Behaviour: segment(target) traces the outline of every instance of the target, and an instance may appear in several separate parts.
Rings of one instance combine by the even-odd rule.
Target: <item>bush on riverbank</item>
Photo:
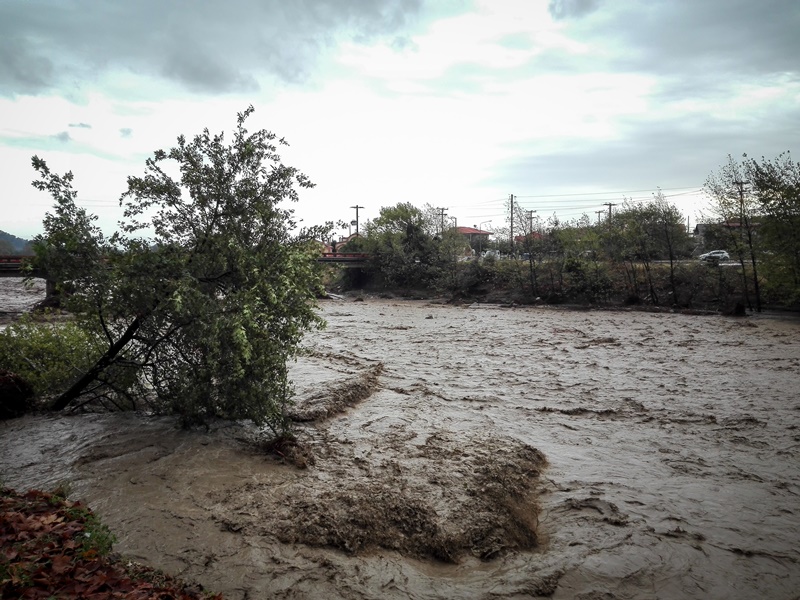
[[[33,315],[29,313],[23,315],[15,322],[0,331],[0,364],[5,369],[17,375],[29,384],[36,398],[46,398],[58,393],[74,379],[77,373],[92,365],[88,357],[100,351],[102,341],[98,336],[94,336],[86,329],[79,326],[73,321],[52,318],[50,313]]]
[[[744,282],[751,283],[750,269],[745,265],[747,280],[743,279],[741,266],[737,264],[716,264],[697,261],[677,263],[671,277],[669,263],[632,264],[574,257],[568,260],[550,260],[533,263],[529,260],[497,259],[471,260],[450,264],[451,271],[425,288],[416,285],[413,291],[479,301],[500,302],[595,305],[610,306],[628,306],[635,305],[719,311],[725,313],[734,313],[737,305],[747,307],[752,303],[753,291]],[[388,284],[371,265],[360,269],[342,269],[328,281],[342,290],[364,289],[377,292],[388,291],[403,294],[406,290]],[[791,307],[791,299],[769,285],[769,281],[763,280],[762,291],[767,305]]]

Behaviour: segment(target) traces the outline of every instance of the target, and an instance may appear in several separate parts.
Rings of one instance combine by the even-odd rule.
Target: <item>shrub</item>
[[[88,357],[96,355],[100,349],[100,339],[71,321],[63,322],[37,321],[30,315],[24,315],[20,320],[0,331],[0,367],[17,375],[29,384],[35,397],[44,397],[60,393],[70,384],[75,377],[90,366],[91,362]]]

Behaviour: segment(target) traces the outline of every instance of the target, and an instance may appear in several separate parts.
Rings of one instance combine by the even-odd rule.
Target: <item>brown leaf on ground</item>
[[[32,490],[23,494],[4,488],[0,490],[0,598],[38,598],[125,599],[223,600],[221,595],[209,595],[199,586],[189,584],[138,565],[127,563],[108,553],[110,549],[110,532],[101,526],[90,510],[78,502],[71,502],[58,495]]]

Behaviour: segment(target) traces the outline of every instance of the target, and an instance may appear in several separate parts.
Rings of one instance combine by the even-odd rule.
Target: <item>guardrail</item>
[[[32,256],[26,255],[0,255],[0,277],[23,277],[23,263],[25,259],[33,258]]]
[[[369,253],[356,253],[326,252],[321,254],[320,258],[316,259],[320,262],[358,263],[365,263],[369,258]]]

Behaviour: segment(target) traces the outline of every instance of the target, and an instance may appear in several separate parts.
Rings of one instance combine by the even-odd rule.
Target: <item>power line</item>
[[[515,195],[516,198],[549,198],[558,197],[579,196],[600,195],[623,194],[631,193],[652,192],[653,188],[649,189],[630,190],[616,191],[592,192],[559,194],[537,195]],[[689,186],[670,188],[659,188],[666,191],[683,190],[696,188],[699,186]]]
[[[588,199],[584,202],[575,202],[567,203],[553,202],[545,204],[519,201],[523,199],[569,197],[583,196],[585,194],[566,194],[562,195],[524,196],[514,195],[516,204],[522,207],[535,206],[538,211],[559,210],[569,210],[592,209],[605,201],[620,200],[615,196]],[[494,200],[474,203],[454,204],[449,208],[454,209],[470,210],[479,213],[495,209],[505,212],[505,208],[498,205],[507,202],[509,198],[499,198]],[[663,188],[661,189],[687,190],[672,194],[664,194],[663,198],[672,198],[702,193],[702,189],[694,188]],[[642,190],[652,192],[647,195],[622,198],[628,202],[648,202],[653,200],[652,190]],[[585,195],[606,195],[611,193],[603,192],[601,193],[589,193]],[[475,213],[474,217],[481,216]]]
[[[568,203],[570,204],[554,203],[543,204],[537,203],[523,203],[526,205],[531,205],[536,206],[538,210],[575,210],[583,208],[588,209],[594,208],[604,201],[618,200],[618,198],[598,198],[579,203]],[[654,200],[653,195],[647,196],[631,197],[623,198],[627,202],[640,203],[649,202]],[[692,191],[675,194],[663,195],[664,198],[671,198],[689,195],[699,192],[701,190],[692,190]],[[524,205],[520,201],[519,205]]]

